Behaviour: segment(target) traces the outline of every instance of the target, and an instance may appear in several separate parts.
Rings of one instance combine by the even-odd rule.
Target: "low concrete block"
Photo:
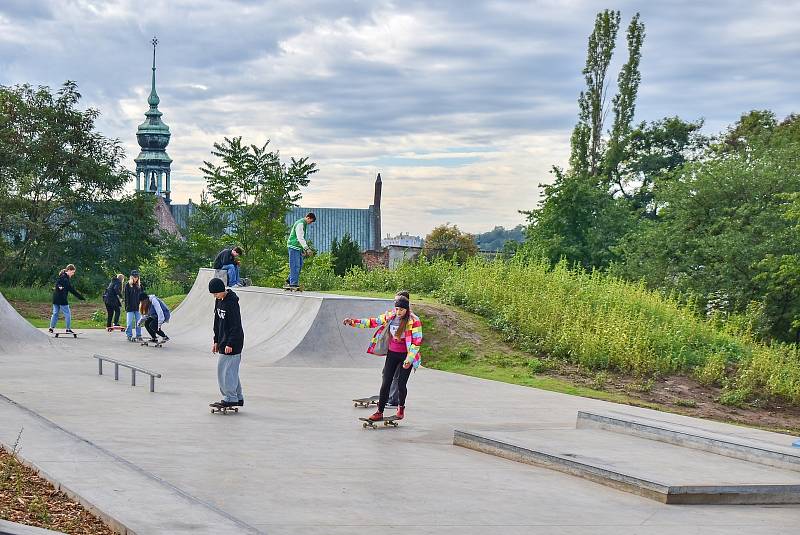
[[[750,462],[791,470],[800,471],[800,452],[789,447],[783,448],[761,442],[744,440],[739,438],[671,423],[663,422],[627,415],[598,413],[577,411],[576,429],[599,429],[648,439],[725,456]]]
[[[685,479],[679,482],[677,475],[675,481],[664,481],[646,474],[652,467],[643,467],[634,461],[629,464],[618,455],[614,457],[608,447],[601,445],[603,431],[597,431],[598,445],[592,456],[570,452],[569,440],[565,441],[563,430],[553,431],[552,441],[548,439],[547,430],[539,431],[538,438],[539,442],[550,443],[550,449],[539,444],[522,446],[509,441],[455,429],[453,444],[518,462],[545,467],[648,498],[666,504],[793,504],[800,503],[800,478],[796,478],[797,484],[729,484],[728,470],[721,465],[718,483],[711,481],[706,484],[685,484]],[[680,472],[681,466],[675,466],[683,455],[680,451],[674,451],[675,460],[663,461],[671,464],[673,469]],[[587,443],[585,435],[575,437],[575,442]],[[634,440],[646,442],[641,439],[630,438]],[[738,461],[725,461],[731,464]],[[765,475],[766,480],[773,476]]]

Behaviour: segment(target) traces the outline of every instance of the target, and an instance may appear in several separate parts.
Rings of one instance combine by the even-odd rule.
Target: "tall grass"
[[[460,267],[445,261],[406,263],[394,270],[352,270],[339,281],[339,289],[390,292],[402,288],[418,293],[433,293],[443,301],[482,315],[511,342],[534,354],[544,353],[595,370],[611,369],[640,376],[679,373],[692,374],[702,381],[723,386],[732,402],[764,396],[776,396],[800,405],[800,351],[796,346],[783,344],[766,345],[756,341],[745,327],[728,325],[716,318],[709,321],[696,315],[692,303],[682,304],[678,299],[602,273],[572,270],[562,263],[552,268],[547,262],[508,262],[474,259]],[[335,284],[328,277],[326,285]]]

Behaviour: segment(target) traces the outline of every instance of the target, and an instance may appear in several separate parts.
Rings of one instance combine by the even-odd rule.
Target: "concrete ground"
[[[238,414],[212,415],[206,405],[219,398],[216,380],[216,360],[206,349],[210,343],[210,322],[158,349],[129,344],[121,334],[86,331],[77,339],[52,340],[52,348],[0,354],[0,442],[12,445],[22,426],[21,457],[129,531],[140,535],[170,533],[367,534],[385,532],[456,534],[710,534],[737,532],[752,534],[798,533],[800,506],[669,506],[551,470],[512,462],[452,445],[453,429],[502,432],[533,432],[538,429],[574,429],[577,410],[619,410],[786,446],[791,437],[424,369],[411,376],[406,419],[395,429],[364,430],[356,419],[373,411],[354,408],[350,400],[377,392],[381,359],[367,360],[359,367],[269,366],[268,344],[243,356],[241,375],[247,405]],[[131,387],[127,373],[116,383],[111,375],[98,376],[93,353],[106,354],[163,373],[152,395],[145,386]]]

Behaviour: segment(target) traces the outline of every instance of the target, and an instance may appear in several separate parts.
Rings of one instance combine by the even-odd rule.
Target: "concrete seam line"
[[[64,428],[40,414],[0,393],[0,398],[8,403],[17,407],[52,428],[61,432],[74,439],[84,443],[108,456],[118,462],[138,473],[173,491],[188,501],[198,504],[229,520],[239,526],[257,535],[266,535],[266,532],[261,531],[212,504],[198,498],[169,482],[142,468],[128,460]]]

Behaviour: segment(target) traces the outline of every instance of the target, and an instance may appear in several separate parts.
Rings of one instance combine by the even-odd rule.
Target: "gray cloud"
[[[565,165],[588,38],[598,6],[588,0],[485,1],[423,0],[357,2],[228,0],[182,1],[152,0],[145,9],[133,0],[86,1],[5,0],[0,5],[0,84],[32,83],[56,86],[68,79],[77,80],[86,102],[104,113],[99,124],[106,134],[124,140],[131,161],[138,151],[133,134],[146,109],[152,36],[158,34],[158,88],[165,122],[172,128],[173,186],[176,199],[197,198],[202,185],[197,167],[208,157],[211,144],[224,136],[241,135],[258,144],[269,138],[285,156],[311,155],[321,167],[304,197],[309,204],[360,207],[371,203],[371,180],[381,170],[390,199],[413,184],[413,202],[420,205],[413,219],[389,205],[383,218],[386,230],[423,233],[446,219],[474,232],[523,221],[516,211],[536,205],[539,183],[548,181],[551,164]],[[647,28],[636,120],[652,120],[676,114],[687,119],[705,118],[708,130],[719,130],[752,108],[772,108],[780,117],[794,111],[800,76],[800,3],[738,0],[649,2],[621,0],[615,6],[623,12],[624,25],[638,9]],[[613,76],[624,57],[624,39],[619,41]]]

